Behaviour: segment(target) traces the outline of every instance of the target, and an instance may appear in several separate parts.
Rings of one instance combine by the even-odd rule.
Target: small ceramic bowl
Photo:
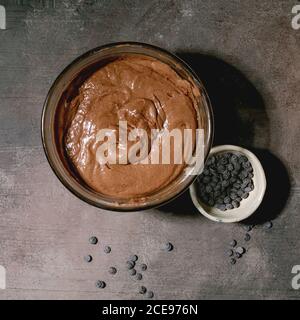
[[[252,215],[257,209],[263,200],[266,189],[266,179],[264,170],[259,160],[253,153],[248,150],[241,147],[229,145],[221,145],[213,148],[210,153],[209,158],[213,155],[230,152],[233,153],[239,153],[244,155],[248,158],[251,163],[253,167],[253,172],[254,176],[253,180],[254,184],[254,190],[250,194],[248,198],[242,200],[239,208],[228,210],[224,212],[214,207],[210,207],[208,206],[200,200],[196,188],[197,180],[190,188],[190,193],[192,200],[194,204],[201,214],[211,220],[218,222],[229,223],[238,222],[244,220]]]

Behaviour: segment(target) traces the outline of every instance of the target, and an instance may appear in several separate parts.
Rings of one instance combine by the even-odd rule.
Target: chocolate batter
[[[184,170],[185,165],[171,164],[131,164],[99,165],[96,159],[96,153],[100,143],[96,141],[97,131],[108,128],[117,130],[120,120],[127,120],[129,128],[144,128],[150,135],[151,129],[170,130],[177,128],[198,129],[198,107],[197,103],[200,93],[196,86],[190,81],[183,79],[168,65],[150,57],[132,54],[123,57],[109,63],[97,70],[82,83],[75,98],[66,105],[68,114],[64,141],[67,154],[77,172],[87,185],[96,191],[108,196],[131,201],[142,201],[143,197],[153,193],[172,183]]]

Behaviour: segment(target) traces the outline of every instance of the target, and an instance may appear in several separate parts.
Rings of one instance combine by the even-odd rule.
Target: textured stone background
[[[291,288],[292,266],[300,263],[300,214],[299,110],[300,92],[300,32],[291,28],[291,10],[297,0],[207,1],[154,0],[146,1],[66,1],[51,1],[0,1],[7,9],[7,30],[0,32],[0,264],[7,268],[7,289],[0,291],[0,298],[36,299],[138,299],[137,283],[131,280],[122,266],[129,254],[136,252],[149,268],[144,275],[143,284],[154,291],[156,298],[181,299],[242,299],[300,298],[300,292]],[[71,195],[60,183],[51,170],[44,156],[40,136],[40,120],[44,99],[51,84],[63,68],[79,55],[94,47],[111,42],[125,40],[146,42],[163,47],[177,53],[193,66],[206,85],[214,106],[216,117],[216,143],[234,143],[248,147],[256,152],[266,168],[269,186],[266,200],[254,218],[258,224],[270,219],[274,220],[274,228],[266,233],[260,226],[254,229],[246,256],[232,268],[224,254],[231,238],[242,240],[244,235],[241,224],[225,225],[212,223],[196,213],[187,194],[163,208],[140,213],[114,213],[93,208]],[[175,244],[175,251],[170,254],[161,253],[160,245],[168,240]],[[107,289],[99,291],[93,285],[98,278],[107,281]],[[88,242],[89,235],[98,235],[100,245],[91,248]],[[112,265],[119,267],[119,272],[114,278],[108,275],[107,268]],[[93,253],[94,261],[89,265],[83,262],[83,255]],[[112,253],[105,256],[102,249],[105,244],[111,245]]]

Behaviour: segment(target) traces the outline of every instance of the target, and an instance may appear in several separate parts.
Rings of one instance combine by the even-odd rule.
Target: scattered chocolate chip
[[[89,243],[93,245],[95,245],[99,242],[98,241],[97,237],[93,236],[89,238]]]
[[[154,297],[154,293],[152,291],[148,291],[146,294],[146,298],[151,299]]]
[[[132,261],[136,262],[138,260],[138,256],[137,255],[134,255],[130,256],[129,260]]]
[[[174,247],[173,246],[170,242],[166,243],[164,246],[164,250],[169,252],[173,250]]]
[[[113,275],[115,275],[117,273],[117,269],[114,267],[110,267],[109,269],[109,273]]]
[[[105,246],[104,251],[107,255],[108,254],[111,252],[111,247],[107,246]]]
[[[236,240],[232,240],[230,243],[230,246],[234,248],[235,246],[236,248],[237,242]]]
[[[98,280],[95,285],[96,285],[96,287],[100,289],[104,289],[106,287],[106,283],[103,281]]]
[[[234,254],[233,250],[229,249],[226,253],[228,257],[232,257]]]
[[[247,233],[244,238],[245,241],[247,242],[251,240],[251,237],[249,233]]]
[[[235,252],[236,250],[236,254],[237,253],[242,255],[243,254],[246,252],[245,248],[241,247],[237,247],[239,248],[236,248]]]
[[[136,274],[136,270],[135,269],[131,269],[130,271],[129,269],[129,275],[131,276],[135,276]]]
[[[145,294],[147,291],[146,287],[142,286],[139,288],[139,293],[141,294]]]
[[[146,271],[147,269],[147,265],[145,264],[141,264],[140,267],[141,271]]]
[[[84,257],[84,260],[89,263],[93,260],[92,256],[90,255],[88,255]]]
[[[238,260],[239,259],[242,257],[242,254],[241,254],[237,252],[236,251],[235,256]]]
[[[135,277],[135,279],[139,281],[142,280],[143,277],[141,273],[137,273]]]
[[[246,232],[250,232],[252,230],[252,226],[248,225],[244,225],[243,228]]]
[[[130,270],[134,268],[135,266],[135,262],[133,261],[127,261],[127,269]]]
[[[129,269],[129,275],[134,276],[135,276],[137,272],[136,271],[135,269],[131,269],[130,271]]]
[[[263,225],[263,229],[267,230],[272,228],[273,227],[273,223],[270,221],[268,222],[267,222]]]

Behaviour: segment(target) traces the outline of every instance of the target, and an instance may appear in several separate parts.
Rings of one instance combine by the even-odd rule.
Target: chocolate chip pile
[[[198,187],[200,199],[207,205],[211,207],[215,207],[222,211],[230,210],[239,207],[242,200],[248,198],[250,193],[254,190],[253,176],[253,168],[251,163],[247,157],[238,153],[224,153],[212,156],[208,160],[203,172],[198,179]]]
[[[126,263],[126,267],[128,271],[129,276],[133,279],[139,282],[143,279],[143,274],[149,267],[144,263],[138,263],[139,259],[137,255],[131,255]],[[153,291],[149,291],[145,286],[139,286],[138,293],[145,296],[148,299],[153,299],[154,295]],[[170,242],[164,244],[162,249],[167,252],[173,251],[174,247]],[[97,280],[95,284],[96,288],[101,289],[106,288],[106,283],[101,280]],[[112,276],[115,276],[118,271],[116,267],[112,266],[108,269],[108,273]],[[89,238],[89,242],[92,246],[98,244],[98,238],[94,236]],[[93,261],[93,257],[91,255],[87,255],[83,258],[85,262],[90,263]],[[109,254],[112,252],[112,248],[109,246],[105,246],[103,250],[105,254]]]

